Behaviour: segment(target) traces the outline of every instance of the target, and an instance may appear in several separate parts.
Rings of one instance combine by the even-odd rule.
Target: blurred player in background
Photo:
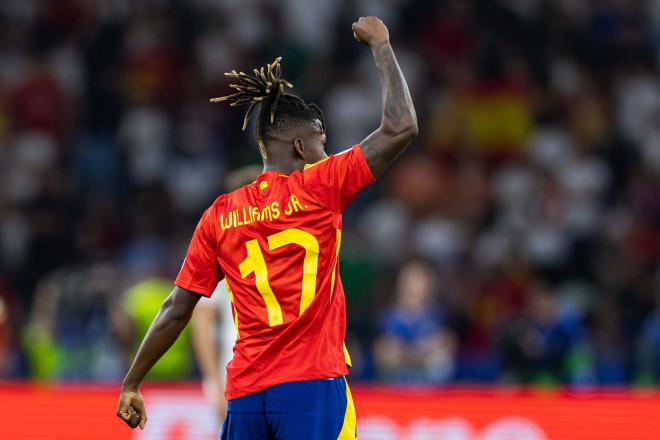
[[[379,177],[417,135],[417,120],[410,94],[391,47],[387,28],[377,17],[362,17],[352,27],[356,38],[370,47],[382,81],[383,105],[381,126],[355,147],[330,157],[325,154],[326,132],[325,120],[320,108],[284,91],[293,86],[281,77],[280,59],[250,75],[234,71],[227,75],[238,82],[231,85],[237,93],[212,101],[230,101],[232,106],[248,104],[243,126],[245,130],[252,112],[259,106],[256,128],[257,138],[264,163],[264,172],[252,183],[219,197],[203,215],[195,231],[175,287],[152,324],[123,382],[117,413],[129,426],[144,428],[147,416],[139,386],[149,370],[171,345],[188,322],[201,296],[210,296],[224,277],[232,304],[234,323],[238,336],[227,372],[226,396],[229,402],[221,439],[356,439],[355,411],[346,380],[350,360],[344,345],[346,322],[345,300],[338,267],[343,212],[360,191]]]
[[[225,418],[227,401],[224,396],[226,377],[226,365],[231,360],[233,353],[233,347],[237,337],[232,314],[232,307],[226,284],[223,279],[218,285],[211,298],[202,298],[196,306],[191,322],[193,346],[202,375],[202,385],[205,398],[213,407],[221,422]],[[244,167],[229,174],[226,179],[226,191],[232,191],[253,181],[261,173],[262,167],[255,165]]]

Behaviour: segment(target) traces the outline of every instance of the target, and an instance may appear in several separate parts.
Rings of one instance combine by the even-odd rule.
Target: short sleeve
[[[350,149],[327,158],[314,164],[307,165],[303,171],[304,185],[306,190],[313,194],[320,202],[329,208],[342,213],[362,189],[376,180],[370,170],[360,145],[356,145]]]
[[[224,276],[217,262],[216,252],[217,246],[216,236],[211,207],[204,212],[195,230],[184,261],[181,269],[175,281],[176,285],[186,290],[206,296],[210,297],[216,288],[219,282]]]

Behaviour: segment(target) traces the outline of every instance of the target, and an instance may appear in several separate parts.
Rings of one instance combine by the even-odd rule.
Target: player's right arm
[[[381,123],[378,129],[360,143],[366,160],[374,177],[379,177],[384,171],[407,147],[418,134],[417,119],[414,107],[407,84],[398,64],[389,40],[388,30],[381,20],[376,17],[361,17],[352,27],[356,38],[371,48],[381,80],[383,95],[383,107]]]
[[[117,410],[117,416],[123,420],[132,428],[139,426],[143,429],[147,419],[144,402],[139,388],[144,378],[153,366],[173,344],[189,321],[196,304],[201,297],[197,294],[176,286],[163,303],[156,317],[150,327],[122,384],[120,398]]]

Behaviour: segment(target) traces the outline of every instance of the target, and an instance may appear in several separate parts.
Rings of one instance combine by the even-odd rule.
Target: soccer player
[[[279,60],[249,75],[233,71],[227,75],[235,80],[235,94],[214,100],[249,105],[242,129],[258,105],[256,133],[265,171],[252,183],[220,197],[205,211],[196,229],[175,286],[151,326],[123,382],[117,413],[130,427],[145,426],[147,415],[139,387],[145,375],[187,324],[200,296],[210,296],[222,278],[227,282],[237,334],[233,358],[228,365],[226,391],[228,411],[221,434],[221,439],[356,439],[354,406],[344,377],[350,362],[343,344],[345,333],[345,303],[338,267],[343,211],[359,192],[381,175],[418,133],[416,117],[409,91],[393,52],[386,27],[377,17],[362,17],[352,26],[355,37],[370,47],[382,81],[383,105],[381,126],[359,144],[342,153],[327,157],[323,149],[326,141],[324,116],[318,107],[284,91],[292,85],[282,78]]]

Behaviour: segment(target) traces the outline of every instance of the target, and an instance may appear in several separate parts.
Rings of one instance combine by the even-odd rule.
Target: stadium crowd
[[[353,380],[405,383],[560,383],[578,386],[660,383],[660,29],[660,0],[358,0],[139,0],[7,0],[0,3],[0,377],[51,380],[118,380],[164,296],[169,293],[195,224],[204,208],[222,191],[227,171],[260,161],[252,131],[240,132],[242,112],[207,102],[227,92],[224,71],[257,67],[282,55],[285,76],[304,99],[319,103],[328,121],[328,143],[334,153],[360,141],[379,124],[380,98],[377,75],[368,52],[353,40],[349,24],[360,14],[379,15],[388,25],[419,114],[420,138],[382,180],[365,192],[345,214],[341,271],[348,302],[348,346],[354,362]],[[184,336],[151,377],[185,380],[197,374],[188,340]]]

